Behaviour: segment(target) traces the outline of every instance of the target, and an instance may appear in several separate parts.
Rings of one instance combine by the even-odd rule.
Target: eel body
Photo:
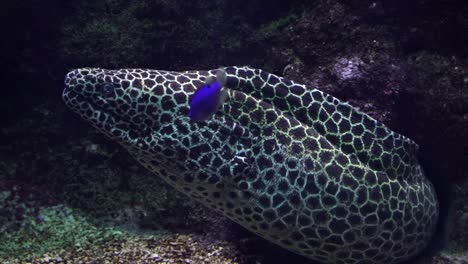
[[[188,116],[190,98],[209,76],[215,76],[216,70],[177,72],[141,69],[110,70],[95,68],[85,68],[72,71],[66,76],[63,98],[66,105],[103,133],[123,146],[139,162],[181,192],[224,215],[262,237],[298,254],[323,263],[400,263],[417,255],[426,247],[434,234],[438,217],[438,203],[433,186],[425,176],[416,156],[418,147],[413,141],[393,131],[350,105],[307,85],[302,85],[259,69],[244,67],[226,67],[228,99],[209,121],[193,122]]]

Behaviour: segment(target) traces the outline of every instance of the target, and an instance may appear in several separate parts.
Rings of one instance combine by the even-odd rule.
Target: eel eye
[[[104,96],[108,97],[113,95],[114,93],[114,85],[111,83],[106,83],[103,85],[102,92],[104,95]]]

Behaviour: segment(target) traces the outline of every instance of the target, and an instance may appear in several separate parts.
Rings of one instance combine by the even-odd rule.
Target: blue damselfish
[[[190,107],[189,116],[191,120],[196,121],[204,121],[209,119],[219,108],[226,99],[227,97],[227,93],[224,87],[226,80],[226,72],[223,70],[217,70],[216,77],[212,76],[208,77],[204,84],[197,89],[192,98],[190,103]]]

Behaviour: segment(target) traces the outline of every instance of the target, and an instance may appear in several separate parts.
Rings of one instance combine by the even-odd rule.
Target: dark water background
[[[0,257],[31,250],[41,253],[74,243],[65,239],[68,233],[52,242],[41,242],[42,235],[56,232],[29,225],[47,223],[39,208],[71,207],[85,217],[113,222],[135,229],[198,232],[204,241],[218,241],[220,236],[236,241],[246,239],[246,245],[239,247],[242,255],[255,255],[254,259],[268,259],[269,245],[258,242],[250,235],[179,196],[136,164],[123,150],[94,131],[66,109],[60,99],[64,76],[69,70],[80,67],[125,68],[137,67],[170,70],[207,69],[230,65],[248,65],[269,71],[303,83],[309,83],[360,108],[393,129],[415,140],[421,147],[421,161],[428,175],[439,188],[451,183],[451,198],[442,198],[444,208],[446,200],[452,202],[454,209],[451,225],[455,230],[450,238],[448,255],[436,258],[434,263],[462,263],[461,252],[467,254],[468,209],[464,202],[467,198],[468,144],[468,2],[451,0],[342,1],[320,0],[269,1],[265,0],[239,1],[218,0],[214,1],[155,0],[134,1],[112,0],[82,1],[37,0],[9,1],[0,2],[1,53],[0,136],[0,224],[2,232],[12,232],[7,241],[38,239],[29,248],[23,244],[0,244]],[[70,221],[68,209],[60,208],[48,215],[82,227],[85,220],[77,217]],[[99,238],[90,226],[77,236],[86,244]],[[16,234],[23,229],[24,237]]]

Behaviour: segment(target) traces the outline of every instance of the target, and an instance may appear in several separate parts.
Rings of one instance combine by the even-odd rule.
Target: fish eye
[[[114,85],[111,83],[105,83],[102,87],[102,93],[107,97],[112,96],[114,92]]]

